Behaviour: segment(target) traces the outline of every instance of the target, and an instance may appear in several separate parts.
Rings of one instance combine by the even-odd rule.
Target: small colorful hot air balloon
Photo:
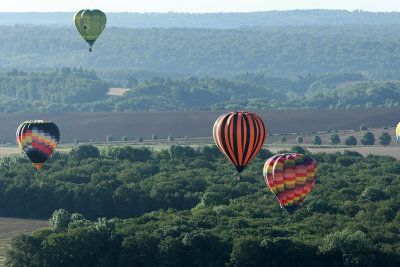
[[[89,52],[91,52],[93,44],[100,35],[104,29],[107,21],[106,16],[102,11],[95,9],[86,9],[78,11],[73,18],[74,24],[76,28],[86,42],[90,45]]]
[[[24,152],[32,162],[39,172],[43,165],[46,160],[51,156],[53,152],[56,148],[58,144],[60,139],[60,135],[58,127],[54,123],[50,121],[40,120],[32,120],[23,122],[18,128],[16,134],[17,141],[19,145]]]
[[[215,121],[213,129],[213,137],[216,144],[220,151],[225,154],[235,167],[239,175],[239,181],[241,178],[241,173],[262,147],[266,139],[267,133],[267,129],[265,124],[261,117],[254,113],[245,111],[238,112],[232,112],[222,115]]]
[[[275,195],[281,206],[291,215],[294,211],[302,202],[313,187],[316,181],[317,173],[317,168],[316,164],[312,158],[306,155],[293,153],[295,154],[287,153],[289,154],[284,154],[272,156],[266,161],[263,169],[264,179],[271,192]]]
[[[399,122],[396,128],[396,137],[398,142],[400,143],[400,124]]]

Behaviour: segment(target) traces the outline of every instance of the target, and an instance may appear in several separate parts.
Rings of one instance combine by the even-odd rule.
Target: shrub
[[[296,139],[297,143],[301,144],[302,142],[303,144],[303,138],[300,136],[299,135]]]
[[[369,131],[365,132],[361,139],[361,143],[364,145],[374,145],[375,141],[375,138],[373,133]]]
[[[332,145],[335,145],[340,143],[340,139],[339,135],[335,133],[336,134],[331,134],[328,139],[329,139],[329,143]]]
[[[312,139],[312,144],[317,145],[321,145],[322,143],[321,138],[318,136],[314,136],[313,141]]]
[[[357,144],[357,139],[353,136],[348,136],[345,141],[345,145],[350,146],[356,146]]]

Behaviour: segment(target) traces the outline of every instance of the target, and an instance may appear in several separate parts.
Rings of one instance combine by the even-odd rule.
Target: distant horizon
[[[171,13],[172,14],[219,14],[240,13],[244,13],[248,14],[253,13],[276,12],[304,11],[339,11],[354,12],[377,13],[400,13],[400,11],[373,11],[358,9],[359,10],[336,9],[328,9],[317,8],[313,9],[298,9],[276,10],[270,10],[248,11],[224,11],[216,12],[218,11],[212,12],[197,12],[175,11],[147,11],[143,12],[137,11],[104,11],[110,13],[124,13],[147,14],[167,14]],[[0,13],[74,13],[78,10],[68,11],[1,11],[0,9]]]
[[[200,28],[236,28],[240,27],[290,25],[309,25],[313,24],[330,25],[355,24],[393,24],[400,25],[400,12],[396,11],[390,12],[376,12],[360,10],[351,11],[342,9],[295,9],[293,10],[274,10],[270,11],[238,12],[206,12],[202,13],[180,12],[133,12],[129,11],[115,12],[106,12],[108,20],[106,26],[111,27],[141,28],[162,27],[172,28],[177,27]],[[0,11],[0,25],[70,25],[75,11],[58,11],[2,12]]]
[[[167,13],[171,12],[182,13],[242,13],[270,11],[311,10],[345,10],[350,11],[357,10],[361,10],[369,12],[400,12],[400,1],[394,0],[383,0],[379,1],[371,0],[340,0],[325,2],[326,1],[306,0],[301,1],[295,0],[284,0],[269,2],[262,0],[235,0],[237,1],[225,0],[214,1],[212,0],[188,0],[184,1],[176,0],[138,0],[134,1],[124,0],[116,0],[112,1],[104,0],[74,0],[64,1],[42,0],[31,1],[25,0],[15,0],[7,2],[7,5],[0,5],[0,12],[75,12],[82,9],[93,8],[99,9],[105,12],[112,12],[119,13],[123,12],[136,13]]]

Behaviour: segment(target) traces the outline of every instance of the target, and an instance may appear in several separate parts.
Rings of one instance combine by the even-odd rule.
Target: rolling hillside
[[[5,71],[15,68],[27,71],[60,69],[64,67],[77,68],[104,69],[150,70],[156,73],[174,73],[175,77],[180,76],[191,76],[230,77],[247,72],[262,73],[272,77],[295,77],[299,75],[315,74],[363,72],[372,79],[399,79],[399,33],[397,25],[297,25],[262,27],[246,27],[230,29],[190,28],[107,28],[97,40],[92,53],[87,52],[88,47],[73,27],[36,26],[32,25],[0,26],[0,69]]]

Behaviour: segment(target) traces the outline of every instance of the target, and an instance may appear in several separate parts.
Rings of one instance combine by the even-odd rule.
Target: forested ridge
[[[316,75],[299,76],[295,78],[277,78],[260,74],[244,73],[231,78],[164,78],[138,79],[130,75],[124,82],[107,82],[99,78],[94,70],[62,68],[57,70],[46,72],[26,72],[14,69],[6,72],[0,72],[0,112],[8,113],[21,112],[44,112],[115,111],[160,111],[183,110],[231,110],[236,109],[259,110],[361,108],[384,107],[396,107],[400,105],[400,83],[396,81],[371,81],[366,77],[359,73]],[[111,86],[125,87],[131,89],[122,96],[111,96],[106,94]]]
[[[14,69],[7,72],[0,73],[0,112],[11,113],[15,112],[44,111],[78,111],[80,106],[84,103],[90,102],[94,104],[88,106],[89,110],[98,100],[104,100],[107,92],[109,91],[109,85],[98,78],[95,72],[81,69],[77,69],[61,68],[63,69],[47,72],[35,72],[31,73],[20,71]]]
[[[263,266],[267,263],[273,266],[336,266],[351,265],[374,266],[395,266],[400,264],[398,247],[400,229],[399,210],[399,161],[387,156],[362,156],[356,152],[308,154],[315,160],[318,166],[317,183],[302,205],[296,211],[293,222],[289,224],[287,216],[267,188],[262,175],[263,162],[272,154],[263,148],[245,171],[243,181],[237,181],[234,168],[215,146],[198,148],[175,146],[157,152],[144,147],[107,147],[99,149],[92,146],[78,146],[68,154],[56,153],[46,165],[40,177],[34,176],[34,169],[26,158],[16,156],[3,158],[0,162],[2,216],[50,217],[49,228],[37,231],[31,235],[21,235],[14,239],[7,261],[10,266],[18,266],[29,261],[32,266],[210,266]],[[300,147],[292,147],[293,152],[308,152]],[[52,216],[53,209],[58,209]]]
[[[19,26],[0,26],[0,51],[1,69],[22,68],[26,71],[39,70],[53,70],[57,68],[67,67],[103,69],[124,68],[131,70],[143,69],[159,72],[177,73],[192,76],[229,77],[246,72],[260,73],[273,77],[295,77],[299,75],[337,73],[362,72],[372,79],[399,79],[399,48],[400,34],[396,25],[316,25],[294,26],[254,27],[232,29],[163,28],[107,28],[95,43],[94,53],[88,53],[86,44],[73,27]]]

